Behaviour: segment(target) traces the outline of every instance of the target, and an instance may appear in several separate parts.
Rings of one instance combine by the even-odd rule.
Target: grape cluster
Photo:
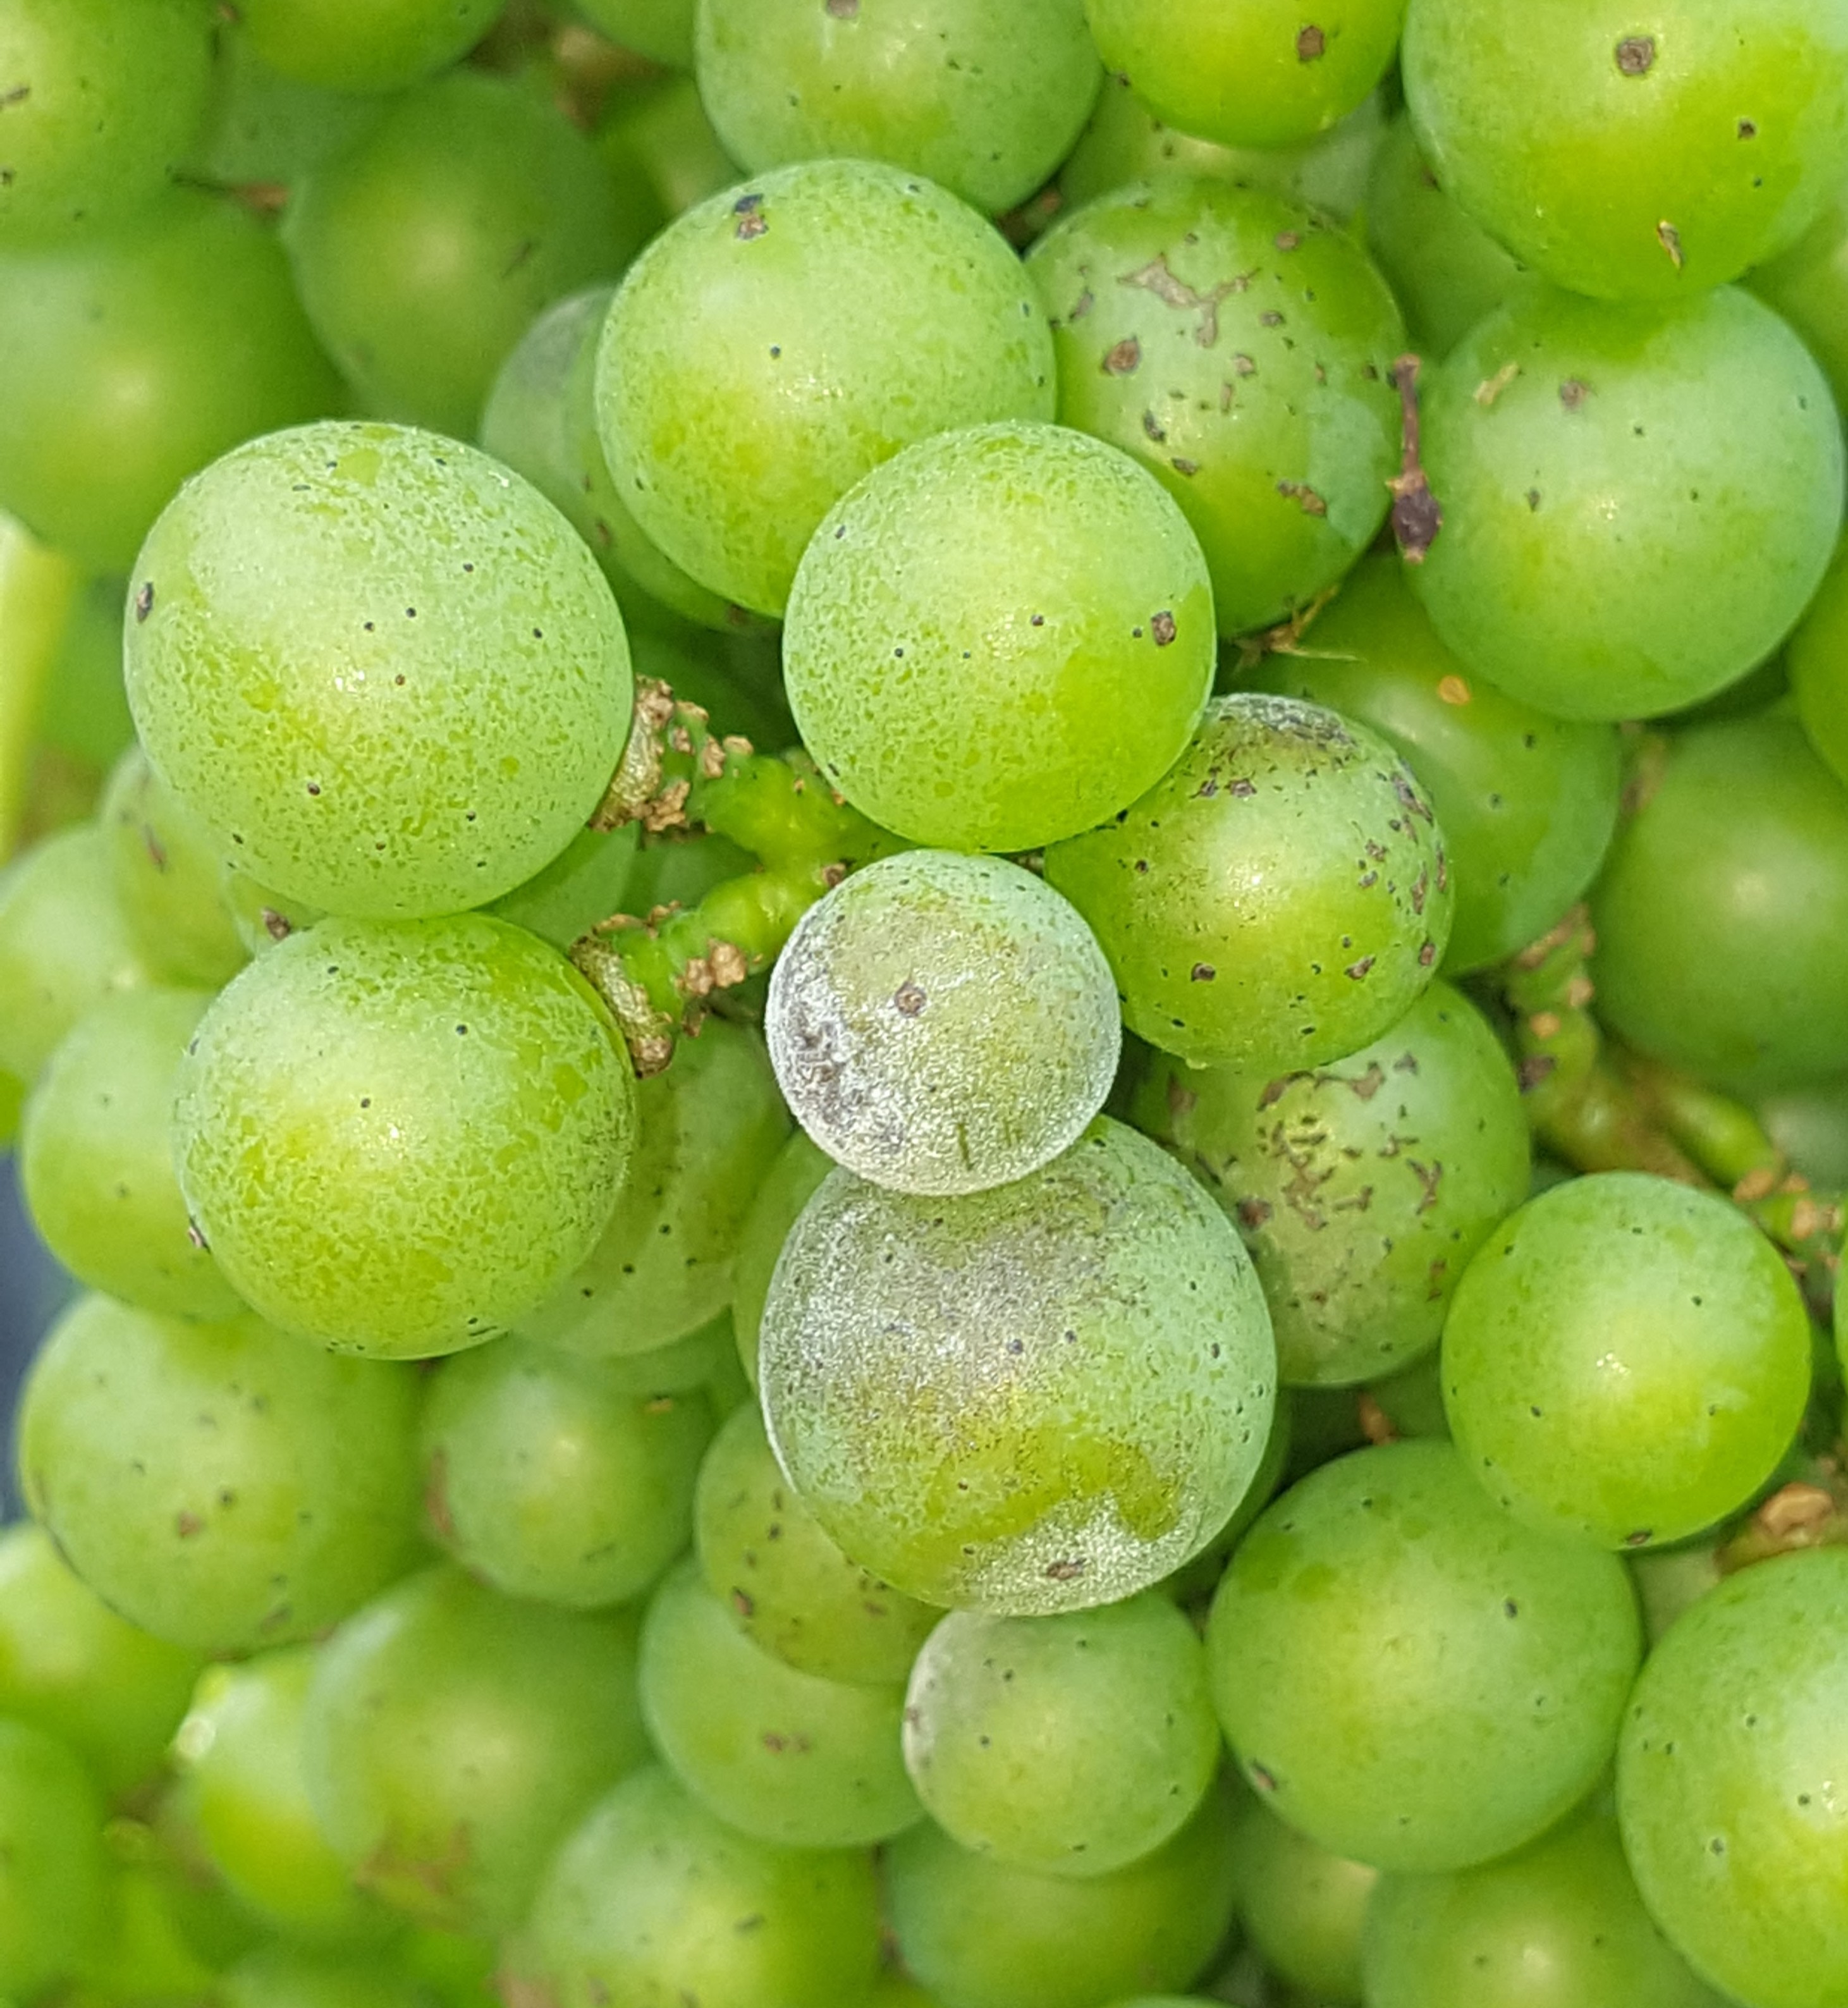
[[[13,1422],[22,1518],[0,1530],[0,2008],[1840,2008],[1848,1999],[1848,1299],[1836,1290],[1848,1209],[1848,0],[0,0],[0,1148],[66,1299],[33,1357]]]

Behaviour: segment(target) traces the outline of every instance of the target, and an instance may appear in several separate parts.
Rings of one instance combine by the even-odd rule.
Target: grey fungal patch
[[[155,588],[151,580],[143,582],[136,595],[134,603],[135,617],[138,624],[144,623],[152,611],[155,599]]]

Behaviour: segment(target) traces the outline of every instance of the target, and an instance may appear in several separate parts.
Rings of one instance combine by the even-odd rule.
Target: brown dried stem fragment
[[[1394,534],[1404,560],[1412,564],[1422,564],[1443,526],[1441,504],[1431,490],[1422,461],[1421,419],[1417,388],[1422,362],[1418,355],[1408,353],[1398,358],[1393,366],[1392,380],[1400,397],[1401,412],[1401,463],[1400,472],[1387,484],[1394,497],[1391,516]]]

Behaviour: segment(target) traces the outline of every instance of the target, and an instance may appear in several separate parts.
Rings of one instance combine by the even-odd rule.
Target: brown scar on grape
[[[426,1518],[441,1539],[447,1542],[454,1540],[456,1530],[447,1496],[447,1459],[446,1452],[440,1448],[432,1454],[423,1501]]]
[[[1200,318],[1195,331],[1196,343],[1203,348],[1214,346],[1219,336],[1218,309],[1224,298],[1246,289],[1256,270],[1227,279],[1208,292],[1202,295],[1172,272],[1164,253],[1158,253],[1154,260],[1136,271],[1119,277],[1120,285],[1148,290],[1166,305],[1178,309],[1200,309]]]
[[[1559,387],[1558,396],[1561,405],[1567,412],[1575,413],[1583,408],[1590,394],[1590,387],[1581,380],[1574,378],[1564,380]]]
[[[894,1006],[902,1016],[910,1018],[919,1016],[928,1002],[927,994],[915,981],[907,980],[894,993],[892,1001]]]
[[[1618,69],[1626,76],[1639,77],[1647,74],[1654,65],[1657,49],[1653,37],[1648,35],[1628,36],[1617,43],[1614,56]]]
[[[1104,373],[1115,376],[1125,376],[1133,373],[1140,365],[1141,356],[1140,342],[1133,336],[1117,342],[1106,352],[1101,366]]]
[[[1328,507],[1324,498],[1308,483],[1280,479],[1276,484],[1277,492],[1285,499],[1296,500],[1303,514],[1325,518]]]
[[[144,623],[152,612],[155,599],[155,587],[151,581],[143,582],[135,597],[134,609],[137,625]]]
[[[1677,272],[1681,270],[1684,264],[1684,258],[1678,230],[1669,220],[1662,219],[1657,223],[1656,235]]]
[[[1157,647],[1167,647],[1175,640],[1178,631],[1175,617],[1171,611],[1164,610],[1157,613],[1152,618],[1150,624],[1151,635]]]
[[[1048,1578],[1061,1583],[1076,1580],[1084,1573],[1087,1564],[1083,1557],[1072,1557],[1055,1561],[1047,1565],[1044,1573]]]
[[[1737,122],[1737,137],[1741,140],[1747,140],[1757,137],[1758,127],[1754,121],[1747,118],[1740,118]]]
[[[1502,366],[1494,376],[1479,384],[1473,394],[1475,401],[1483,408],[1492,408],[1502,394],[1521,373],[1519,363],[1511,361]]]
[[[1415,353],[1399,356],[1391,369],[1391,380],[1400,396],[1401,412],[1401,462],[1400,472],[1387,484],[1394,498],[1391,512],[1392,529],[1403,560],[1412,565],[1422,564],[1443,526],[1442,505],[1433,493],[1422,463],[1421,420],[1417,387],[1422,360]]]
[[[843,19],[857,19],[860,12],[860,0],[825,0],[825,11],[832,17]]]
[[[1304,26],[1295,37],[1295,49],[1299,61],[1304,64],[1320,59],[1326,52],[1327,38],[1324,30],[1319,26],[1312,23]]]
[[[733,214],[738,219],[734,232],[735,238],[741,241],[753,240],[767,233],[770,224],[763,209],[764,199],[761,193],[752,193],[741,196],[733,205]]]
[[[1369,1391],[1362,1390],[1357,1400],[1357,1417],[1362,1435],[1371,1445],[1380,1447],[1398,1441],[1398,1434],[1383,1409]]]
[[[29,84],[22,84],[0,94],[0,111],[23,102],[30,97],[32,87]]]
[[[175,1527],[178,1536],[182,1540],[193,1538],[205,1530],[206,1523],[203,1519],[188,1511],[182,1511],[176,1515]]]

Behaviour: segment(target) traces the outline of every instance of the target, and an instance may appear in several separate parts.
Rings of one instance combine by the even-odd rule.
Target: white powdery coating
[[[779,1084],[801,1126],[832,1158],[875,1183],[911,1193],[966,1194],[1026,1177],[1069,1147],[1102,1106],[1115,1075],[1121,1043],[1120,1012],[1113,979],[1102,951],[1076,908],[1033,874],[1001,859],[920,850],[884,859],[847,879],[807,913],[775,967],[765,1031]]]

